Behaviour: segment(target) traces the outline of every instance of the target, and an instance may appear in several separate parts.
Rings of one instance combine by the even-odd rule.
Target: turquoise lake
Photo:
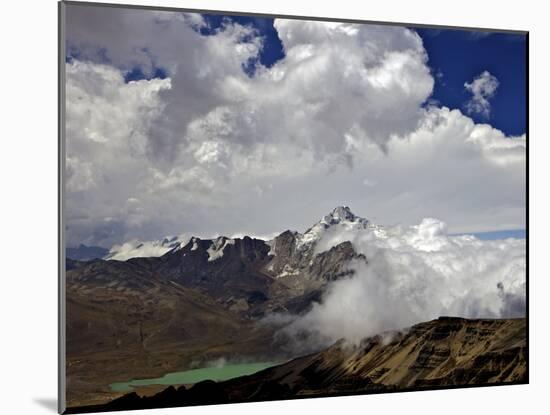
[[[227,364],[220,367],[209,367],[178,372],[172,372],[158,378],[131,380],[127,382],[117,382],[110,385],[111,390],[117,392],[132,392],[134,386],[161,385],[168,385],[191,384],[206,380],[223,381],[238,377],[252,374],[273,366],[277,364],[272,362],[260,362],[258,363]]]

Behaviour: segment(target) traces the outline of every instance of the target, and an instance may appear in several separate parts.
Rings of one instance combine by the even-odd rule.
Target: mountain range
[[[81,244],[76,247],[67,247],[66,252],[66,257],[72,260],[84,261],[88,261],[94,259],[101,259],[107,257],[109,254],[109,250],[105,248],[97,246],[89,246]]]
[[[361,228],[381,229],[371,225],[368,220],[355,216],[348,207],[338,207],[303,233],[288,230],[269,241],[249,237],[237,238],[220,237],[213,239],[190,238],[187,243],[167,240],[173,246],[164,255],[156,257],[137,257],[122,261],[105,260],[77,261],[69,259],[67,268],[71,270],[68,281],[73,282],[97,283],[100,288],[104,286],[121,292],[137,282],[132,278],[126,280],[119,275],[123,267],[128,273],[148,274],[147,281],[154,275],[160,276],[161,280],[197,290],[211,297],[220,305],[245,317],[261,317],[268,312],[285,311],[300,312],[307,308],[313,299],[317,299],[324,286],[329,282],[348,275],[352,272],[345,267],[351,259],[367,260],[364,256],[355,252],[351,243],[347,241],[337,244],[322,252],[316,252],[316,244],[324,233],[335,226],[346,229]]]
[[[385,238],[385,229],[353,214],[348,207],[340,205],[303,233],[287,230],[270,240],[247,237],[202,239],[195,236],[183,243],[178,236],[153,246],[166,251],[161,255],[132,257],[127,260],[67,258],[67,398],[69,407],[96,407],[121,396],[109,389],[108,384],[129,379],[150,378],[217,359],[292,362],[284,371],[290,373],[290,380],[282,382],[282,371],[263,372],[254,388],[275,387],[274,398],[300,394],[325,394],[333,391],[325,382],[346,385],[351,392],[358,372],[363,382],[375,384],[369,390],[414,387],[451,376],[444,384],[466,384],[482,378],[460,372],[466,368],[468,359],[480,359],[482,369],[494,375],[485,375],[485,381],[517,380],[525,377],[525,346],[519,333],[524,322],[502,323],[506,329],[500,330],[499,323],[476,322],[471,325],[465,320],[432,322],[429,331],[414,330],[394,338],[393,348],[376,346],[387,359],[370,354],[372,340],[361,346],[369,358],[339,354],[342,344],[316,352],[321,355],[300,356],[280,342],[285,338],[276,335],[283,324],[265,324],[265,318],[274,315],[302,315],[321,299],[333,281],[352,276],[350,261],[368,263],[368,258],[356,252],[350,240],[332,240],[332,233],[364,231],[378,238]],[[463,354],[464,364],[451,374],[442,370],[411,379],[412,367],[429,355],[445,357],[445,367],[450,370]],[[480,357],[491,343],[503,336],[506,340],[506,364]],[[317,373],[320,368],[322,375],[316,375],[307,390],[295,391],[295,385],[308,370]],[[224,396],[236,393],[237,379],[223,385]],[[407,341],[414,343],[414,358],[405,354]],[[390,362],[408,362],[398,370]],[[228,400],[237,401],[253,397],[241,395]],[[440,339],[448,346],[444,354]],[[515,375],[504,376],[506,369]],[[388,369],[394,374],[384,376]],[[338,386],[340,393],[346,388]]]
[[[104,385],[121,380],[121,373],[130,378],[148,377],[199,361],[240,356],[245,349],[248,358],[276,357],[280,359],[290,358],[273,341],[274,327],[258,323],[264,316],[277,312],[301,313],[307,311],[313,302],[319,301],[324,289],[331,281],[351,275],[346,266],[351,259],[366,261],[364,256],[355,252],[350,242],[340,243],[323,252],[316,252],[315,248],[320,236],[332,227],[367,228],[372,225],[366,220],[357,217],[346,207],[338,207],[305,232],[286,231],[269,241],[249,237],[204,239],[193,237],[185,243],[178,243],[162,256],[131,258],[125,261],[98,259],[86,261],[67,259],[67,361],[68,402],[70,406],[101,402],[113,395]],[[98,389],[101,384],[103,392],[90,395],[89,390]]]

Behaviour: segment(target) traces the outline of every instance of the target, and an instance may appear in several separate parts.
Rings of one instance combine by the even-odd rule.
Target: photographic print
[[[60,250],[60,412],[74,413],[216,404],[528,383],[527,314],[527,32],[443,27],[319,18],[60,2]]]

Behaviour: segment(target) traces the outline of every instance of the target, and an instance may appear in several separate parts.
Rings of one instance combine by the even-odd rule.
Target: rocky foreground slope
[[[372,337],[364,340],[357,346],[349,346],[340,342],[321,352],[298,358],[255,374],[220,383],[204,381],[187,388],[183,386],[172,386],[153,396],[141,397],[135,393],[130,393],[107,404],[69,409],[69,412],[85,412],[224,403],[320,396],[329,396],[454,386],[527,383],[527,356],[526,319],[475,320],[447,317],[442,318],[416,325],[405,332]]]

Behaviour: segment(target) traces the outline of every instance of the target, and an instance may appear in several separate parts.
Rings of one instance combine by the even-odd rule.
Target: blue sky
[[[477,122],[487,122],[508,135],[520,135],[526,132],[526,98],[525,94],[526,64],[526,39],[525,35],[449,30],[418,29],[429,58],[429,65],[433,72],[436,80],[433,97],[442,104],[451,108],[463,109],[466,101],[471,97],[464,87],[464,82],[469,82],[486,69],[499,80],[499,86],[495,95],[491,100],[491,114],[488,120],[474,113],[470,116]]]

